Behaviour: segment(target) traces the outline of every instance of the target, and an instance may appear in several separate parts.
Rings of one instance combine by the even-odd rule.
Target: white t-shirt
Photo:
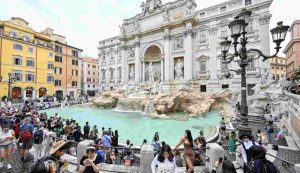
[[[176,173],[176,163],[175,158],[173,158],[173,162],[171,162],[167,159],[164,160],[164,162],[159,162],[158,159],[158,155],[156,155],[156,156],[152,162],[151,167],[152,173]]]
[[[6,140],[4,141],[5,138],[9,137],[13,137],[13,130],[9,130],[6,132],[5,133],[2,129],[0,132],[0,145],[7,145],[13,142],[12,138],[11,140]]]

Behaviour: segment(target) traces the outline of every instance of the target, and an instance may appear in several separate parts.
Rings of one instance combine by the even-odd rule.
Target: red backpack
[[[26,127],[23,128],[20,135],[22,140],[28,140],[32,138],[32,134],[29,126],[27,124]]]

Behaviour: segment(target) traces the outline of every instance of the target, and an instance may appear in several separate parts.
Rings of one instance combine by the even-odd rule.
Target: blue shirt
[[[153,146],[154,150],[157,150],[161,148],[161,144],[160,141],[154,141],[150,144]]]
[[[101,156],[101,162],[99,163],[104,163],[105,157],[105,152],[102,150],[98,150],[96,153],[96,154]]]
[[[106,147],[110,147],[111,145],[111,137],[107,135],[104,135],[101,139],[101,143]]]
[[[29,128],[32,133],[33,133],[34,129],[34,126],[32,124],[28,123],[23,123],[19,128],[20,133],[22,130],[25,130],[25,128]]]

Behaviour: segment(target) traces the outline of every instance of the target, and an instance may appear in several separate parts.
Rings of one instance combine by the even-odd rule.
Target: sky
[[[30,26],[36,31],[41,31],[48,27],[53,28],[54,29],[54,33],[66,36],[67,38],[67,43],[73,46],[84,50],[82,55],[97,58],[98,53],[97,49],[99,41],[107,38],[119,35],[120,33],[119,27],[124,19],[132,17],[141,11],[140,5],[144,0],[0,0],[0,20],[8,20],[12,17],[20,17],[28,21]],[[291,25],[293,21],[300,18],[300,13],[298,12],[300,5],[300,0],[274,0],[270,10],[273,15],[271,19],[270,28],[275,27],[278,21],[282,21],[287,25]],[[196,0],[198,10],[226,1],[228,0]],[[163,3],[169,2],[175,0],[162,0]],[[282,46],[284,48],[288,41],[285,41]],[[289,34],[288,36],[286,40],[289,40]],[[274,44],[270,46],[274,48]]]

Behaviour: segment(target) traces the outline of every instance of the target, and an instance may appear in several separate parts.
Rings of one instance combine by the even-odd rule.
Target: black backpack
[[[34,144],[41,144],[43,141],[43,137],[44,133],[43,130],[37,130],[34,134],[34,140],[33,138]]]
[[[59,163],[57,159],[54,157],[50,155],[48,156],[46,156],[38,160],[30,169],[31,170],[30,173],[48,173],[49,171],[47,167],[49,165],[46,163],[50,161],[54,162],[57,168],[59,167]]]

